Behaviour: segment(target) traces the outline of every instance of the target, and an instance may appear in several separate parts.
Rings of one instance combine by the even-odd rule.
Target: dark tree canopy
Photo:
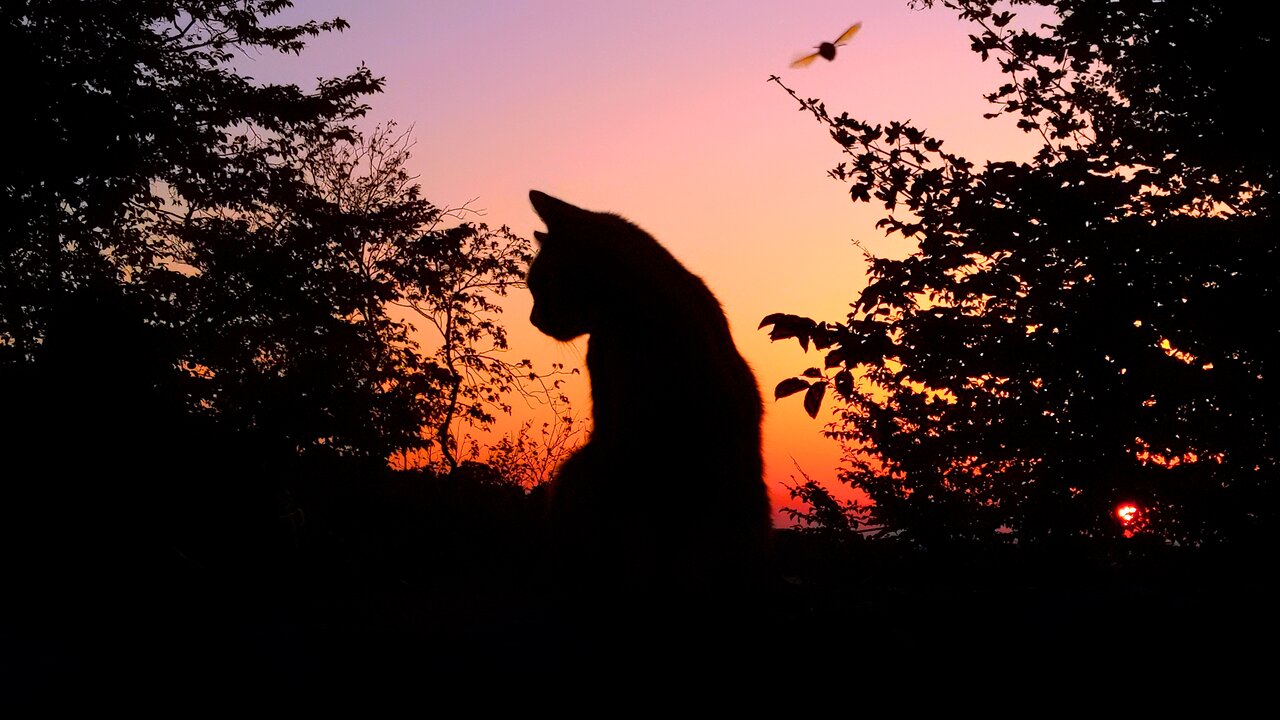
[[[1272,30],[1244,3],[1131,0],[938,0],[974,25],[974,52],[999,63],[1008,81],[986,97],[996,107],[989,117],[1009,116],[1044,143],[1032,162],[990,162],[981,168],[943,149],[942,141],[907,123],[872,124],[795,96],[829,131],[848,156],[831,174],[849,185],[853,201],[881,203],[888,212],[878,225],[915,248],[904,260],[871,258],[870,281],[844,322],[822,322],[783,313],[763,319],[774,339],[794,338],[825,352],[824,366],[778,384],[778,397],[803,391],[811,415],[831,387],[840,405],[829,433],[847,444],[842,479],[871,496],[875,520],[921,541],[994,538],[1001,529],[1023,542],[1115,535],[1117,505],[1131,501],[1140,512],[1127,529],[1182,541],[1211,542],[1257,536],[1272,527],[1278,457],[1276,369],[1280,325],[1274,312],[1279,267],[1269,208],[1277,170],[1268,139],[1270,115],[1257,109],[1263,91],[1253,75],[1273,58]],[[1053,21],[1022,27],[1017,12],[1025,5],[1046,6]]]
[[[319,80],[314,89],[255,81],[237,70],[237,63],[255,53],[299,53],[309,37],[346,28],[342,19],[287,26],[271,22],[290,3],[279,0],[127,0],[95,2],[25,0],[6,4],[0,14],[0,44],[17,59],[9,95],[22,100],[5,117],[6,136],[25,151],[12,156],[0,176],[0,379],[7,390],[42,388],[64,380],[47,360],[59,347],[91,369],[116,349],[89,344],[83,318],[109,312],[119,326],[140,328],[126,351],[148,358],[153,371],[143,381],[179,407],[231,429],[250,431],[294,452],[320,448],[374,458],[432,443],[432,428],[450,413],[448,397],[457,375],[413,344],[410,323],[391,304],[409,297],[470,307],[475,298],[446,296],[440,268],[513,282],[520,278],[519,251],[503,265],[486,256],[496,236],[524,248],[510,232],[448,221],[454,215],[424,200],[405,167],[410,143],[386,126],[364,135],[355,126],[384,82],[362,66],[346,77]]]

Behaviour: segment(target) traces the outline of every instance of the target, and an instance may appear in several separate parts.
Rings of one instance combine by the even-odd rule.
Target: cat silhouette
[[[536,190],[529,197],[548,230],[534,232],[540,248],[528,271],[527,285],[534,299],[530,322],[550,337],[566,342],[586,334],[593,421],[591,439],[561,466],[549,491],[549,514],[556,568],[579,602],[601,608],[644,605],[652,616],[723,615],[727,604],[747,594],[760,576],[771,533],[770,508],[762,473],[761,436],[762,401],[754,375],[734,345],[722,307],[707,286],[643,229],[614,214],[588,211]]]

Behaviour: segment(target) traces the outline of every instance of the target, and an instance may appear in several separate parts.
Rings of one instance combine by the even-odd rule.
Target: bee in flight
[[[833,42],[824,42],[817,46],[817,52],[798,58],[790,64],[794,68],[807,66],[819,57],[821,57],[830,62],[834,59],[837,47],[844,45],[858,32],[862,24],[860,21],[851,26]]]

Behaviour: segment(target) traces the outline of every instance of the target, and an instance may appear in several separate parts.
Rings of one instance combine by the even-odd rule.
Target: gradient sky
[[[907,249],[873,227],[881,212],[849,201],[845,186],[825,175],[841,158],[838,145],[767,76],[777,74],[803,97],[821,97],[830,109],[874,122],[909,119],[973,161],[1029,157],[1036,145],[1004,120],[983,120],[989,106],[980,96],[1001,84],[998,68],[969,51],[968,28],[945,10],[914,11],[905,0],[770,2],[762,0],[538,1],[430,0],[299,0],[285,21],[341,16],[352,24],[346,32],[314,39],[300,57],[256,57],[236,63],[240,71],[263,80],[313,83],[315,78],[346,74],[362,61],[388,82],[384,94],[372,98],[369,125],[391,119],[416,129],[412,165],[428,200],[446,207],[473,201],[491,225],[506,225],[527,238],[541,226],[527,200],[529,188],[539,189],[585,208],[620,213],[653,234],[711,287],[724,305],[739,348],[753,367],[766,398],[765,457],[775,509],[788,503],[783,483],[796,474],[792,459],[816,480],[834,479],[840,448],[819,435],[831,404],[814,420],[803,414],[799,395],[774,403],[771,389],[780,380],[820,361],[791,342],[772,344],[756,326],[766,313],[787,312],[823,319],[841,320],[864,282],[865,265],[853,239],[875,252],[900,255]],[[582,366],[583,341],[567,347],[541,335],[527,322],[530,299],[522,291],[505,303],[514,357]],[[835,60],[792,71],[788,63],[857,21],[864,27]],[[584,413],[589,403],[586,376],[569,381],[568,392]]]

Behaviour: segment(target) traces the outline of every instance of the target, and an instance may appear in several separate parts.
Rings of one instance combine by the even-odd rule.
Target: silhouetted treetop
[[[440,268],[490,277],[497,268],[515,283],[528,252],[495,259],[498,249],[523,242],[508,232],[474,224],[424,199],[407,165],[411,140],[388,125],[362,132],[356,124],[384,82],[362,66],[345,77],[319,79],[313,88],[257,81],[236,67],[258,53],[299,53],[309,38],[348,27],[342,19],[286,25],[273,22],[290,3],[277,0],[198,1],[30,2],[7,3],[0,13],[0,44],[22,61],[12,80],[23,107],[4,119],[9,139],[28,148],[3,170],[0,261],[0,371],[10,378],[42,366],[43,344],[56,320],[119,297],[165,346],[156,350],[180,379],[161,383],[190,410],[229,427],[253,431],[295,451],[319,448],[375,457],[431,444],[433,428],[448,415],[456,373],[416,346],[404,313],[388,307],[409,297],[469,306],[477,299],[448,297]]]
[[[234,213],[305,194],[295,159],[310,144],[328,144],[351,136],[347,122],[365,112],[361,99],[383,84],[364,67],[346,78],[322,81],[313,93],[291,85],[260,84],[238,74],[231,65],[238,52],[300,51],[304,37],[346,26],[340,21],[268,28],[262,21],[289,3],[248,0],[244,2],[22,2],[6,4],[3,14],[4,45],[23,61],[24,72],[14,74],[16,96],[24,98],[22,112],[9,114],[5,121],[10,137],[30,150],[4,173],[6,237],[2,327],[5,351],[29,354],[41,336],[42,311],[56,294],[97,282],[146,282],[149,273],[164,272],[174,252],[168,230],[198,222],[201,212]]]
[[[1245,110],[1259,100],[1248,69],[1263,67],[1271,46],[1271,29],[1244,6],[1221,2],[948,0],[937,3],[974,23],[974,52],[998,62],[1008,81],[986,97],[997,107],[987,117],[1013,116],[1019,128],[1042,138],[1042,147],[1031,162],[995,161],[980,167],[943,149],[943,141],[908,123],[878,124],[829,112],[821,102],[790,94],[825,125],[848,157],[832,171],[856,201],[878,201],[887,211],[879,226],[911,243],[915,251],[899,261],[870,256],[869,282],[844,322],[822,322],[784,313],[764,318],[773,339],[794,338],[825,352],[824,366],[778,384],[778,397],[803,392],[811,416],[830,386],[841,403],[829,432],[849,448],[843,479],[872,496],[876,518],[919,539],[990,539],[1002,528],[1021,541],[1098,536],[1140,529],[1191,542],[1256,535],[1274,518],[1274,475],[1277,463],[1274,367],[1280,331],[1275,315],[1277,264],[1269,207],[1276,167],[1264,141],[1272,121],[1264,114]],[[1112,512],[1126,500],[1141,508],[1141,527],[1119,525]],[[1024,5],[1043,6],[1053,18],[1026,28],[1015,11]]]

